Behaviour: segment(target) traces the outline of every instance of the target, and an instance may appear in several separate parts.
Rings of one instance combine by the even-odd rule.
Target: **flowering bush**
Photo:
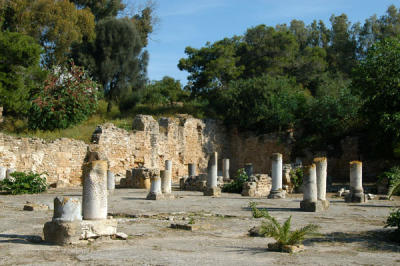
[[[75,66],[72,61],[69,66],[63,66],[54,68],[46,80],[43,88],[37,95],[33,101],[31,112],[29,118],[29,125],[31,129],[38,129],[47,130],[62,129],[78,123],[87,119],[97,108],[97,102],[98,86],[81,67]]]

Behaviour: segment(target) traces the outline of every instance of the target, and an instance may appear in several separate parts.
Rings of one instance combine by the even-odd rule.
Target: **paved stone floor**
[[[223,193],[221,198],[205,197],[199,192],[173,191],[177,198],[173,200],[155,201],[144,200],[148,192],[140,189],[117,189],[109,198],[109,211],[119,222],[118,231],[129,235],[128,240],[99,239],[74,246],[60,246],[50,245],[43,242],[35,243],[31,241],[41,235],[44,223],[52,218],[52,210],[44,211],[22,211],[25,201],[48,204],[52,207],[54,196],[81,196],[81,189],[52,189],[46,193],[35,195],[0,195],[0,265],[7,265],[206,265],[388,265],[400,265],[400,245],[387,240],[388,229],[382,229],[391,208],[400,206],[399,197],[392,201],[374,200],[364,204],[346,204],[342,198],[329,198],[331,205],[329,211],[318,213],[306,213],[299,210],[302,195],[291,195],[286,199],[277,200],[243,197],[238,194]],[[260,224],[262,219],[251,218],[251,213],[247,206],[250,201],[258,202],[258,208],[265,208],[281,222],[292,215],[293,229],[313,222],[321,226],[321,236],[304,241],[305,251],[295,254],[289,254],[267,251],[266,246],[274,239],[248,236],[249,229]],[[195,232],[168,228],[173,223],[187,224],[190,220],[201,228]]]

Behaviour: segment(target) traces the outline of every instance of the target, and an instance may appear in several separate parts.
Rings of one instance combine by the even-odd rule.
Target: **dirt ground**
[[[22,211],[26,201],[47,204],[52,208],[54,196],[81,196],[81,189],[53,189],[39,195],[0,195],[0,265],[7,265],[206,265],[392,265],[400,265],[400,245],[388,240],[388,229],[382,229],[391,208],[400,206],[400,201],[374,200],[364,204],[346,204],[343,199],[330,197],[331,206],[327,212],[307,213],[298,210],[302,195],[292,195],[286,199],[277,200],[243,197],[238,194],[223,193],[221,198],[204,197],[201,192],[173,191],[177,198],[173,200],[155,201],[145,200],[146,191],[139,189],[117,189],[109,198],[109,213],[119,220],[118,231],[129,235],[128,240],[114,240],[103,238],[73,246],[57,246],[37,241],[38,236],[43,236],[43,224],[51,219],[53,210],[43,211]],[[306,248],[303,252],[291,254],[267,251],[267,244],[275,241],[271,238],[253,237],[248,236],[248,230],[254,226],[260,225],[262,219],[253,219],[247,204],[251,201],[257,202],[259,208],[265,208],[281,222],[292,215],[293,229],[311,223],[321,225],[320,236],[309,239],[304,242]],[[169,228],[172,223],[186,224],[190,222],[201,227],[196,231],[188,231]]]

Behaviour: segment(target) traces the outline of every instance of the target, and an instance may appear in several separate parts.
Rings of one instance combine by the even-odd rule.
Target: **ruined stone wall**
[[[48,142],[41,139],[33,138],[22,138],[10,136],[0,133],[0,165],[9,168],[13,168],[18,171],[42,173],[45,172],[48,174],[48,183],[52,184],[56,183],[58,186],[81,185],[82,167],[88,146],[83,142],[64,138]]]
[[[98,127],[94,135],[94,141],[99,147],[102,153],[110,161],[110,168],[114,173],[122,175],[131,168],[142,166],[148,168],[155,168],[164,169],[164,164],[165,160],[172,160],[172,178],[173,182],[178,182],[180,177],[188,174],[187,164],[195,162],[198,173],[205,172],[207,167],[208,157],[211,152],[216,151],[222,156],[227,153],[226,148],[226,135],[224,127],[212,120],[205,121],[185,116],[179,116],[175,118],[160,118],[157,122],[152,116],[138,115],[133,122],[132,131],[127,131],[117,128],[111,124],[106,124]]]

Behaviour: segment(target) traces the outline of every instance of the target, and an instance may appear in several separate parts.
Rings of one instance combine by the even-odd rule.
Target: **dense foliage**
[[[234,179],[231,183],[224,184],[223,188],[222,189],[223,192],[234,193],[241,193],[243,188],[243,184],[248,181],[249,178],[246,173],[244,169],[245,168],[242,168],[238,169],[237,173]]]
[[[31,105],[31,95],[33,90],[39,85],[42,80],[44,75],[43,71],[39,67],[39,62],[41,51],[41,47],[37,44],[33,38],[16,32],[0,32],[0,106],[3,106],[5,115],[11,115],[19,117],[27,116]]]
[[[29,126],[33,129],[43,129],[52,130],[60,128],[65,128],[85,120],[97,109],[97,102],[98,86],[81,67],[75,66],[72,62],[69,67],[58,67],[54,69],[45,82],[43,87],[39,92],[33,102],[29,117]]]
[[[37,174],[32,172],[27,173],[21,172],[13,172],[10,179],[5,179],[0,182],[0,190],[14,195],[19,194],[28,194],[39,193],[43,192],[47,190],[46,177],[42,176],[41,174]]]

